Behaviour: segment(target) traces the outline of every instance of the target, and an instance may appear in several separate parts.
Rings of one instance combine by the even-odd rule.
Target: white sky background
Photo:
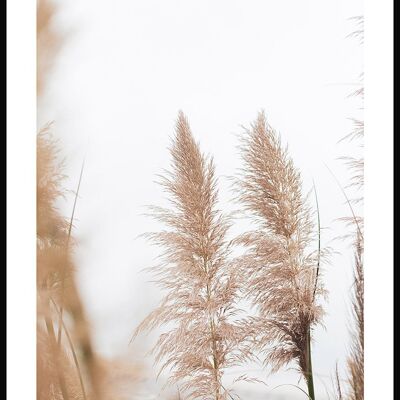
[[[281,134],[303,176],[305,189],[310,189],[314,178],[318,189],[322,223],[328,229],[323,232],[323,244],[332,246],[339,252],[325,268],[324,279],[330,293],[325,321],[326,329],[316,330],[313,359],[318,391],[323,399],[325,394],[322,378],[328,387],[337,360],[342,371],[349,344],[348,335],[352,253],[345,243],[331,241],[344,233],[343,227],[334,220],[349,213],[339,189],[324,164],[330,165],[341,182],[346,183],[348,176],[337,157],[346,154],[354,154],[355,148],[346,143],[336,143],[351,130],[350,117],[359,115],[359,101],[348,97],[362,70],[362,49],[357,41],[346,37],[356,27],[347,18],[363,14],[362,1],[233,1],[87,1],[61,2],[55,24],[67,34],[42,106],[39,124],[54,120],[54,132],[62,141],[69,179],[66,187],[75,190],[81,164],[86,153],[86,163],[77,210],[74,235],[78,239],[77,260],[82,294],[94,326],[98,350],[108,356],[133,351],[132,357],[140,358],[152,344],[142,336],[140,345],[128,347],[129,338],[134,328],[158,302],[159,294],[141,269],[152,264],[158,251],[136,236],[161,227],[143,215],[146,204],[164,204],[161,190],[154,183],[155,175],[168,166],[169,158],[167,149],[178,110],[182,109],[188,116],[194,134],[204,151],[213,154],[220,179],[221,209],[233,210],[227,176],[233,176],[241,164],[236,145],[243,125],[249,125],[260,109],[265,109],[269,121]],[[269,388],[282,383],[297,383],[297,375],[289,372],[268,377]],[[148,387],[158,394],[150,367]],[[62,208],[67,215],[71,211],[73,195]],[[248,400],[261,398],[255,394]]]

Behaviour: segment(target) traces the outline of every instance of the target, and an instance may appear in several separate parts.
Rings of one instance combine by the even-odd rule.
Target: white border
[[[36,399],[36,375],[35,371],[36,349],[36,228],[36,188],[35,184],[36,174],[35,158],[36,150],[36,49],[35,45],[36,35],[36,2],[32,0],[7,0],[7,400]]]
[[[392,100],[393,92],[393,10],[392,1],[387,0],[381,1],[366,0],[365,7],[365,119],[366,126],[365,133],[365,217],[366,228],[365,245],[365,394],[365,399],[393,399],[393,279],[393,238],[392,234],[393,218],[393,168],[392,164],[393,110]]]

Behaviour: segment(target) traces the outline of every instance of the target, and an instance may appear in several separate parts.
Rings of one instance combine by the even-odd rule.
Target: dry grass
[[[355,260],[354,277],[353,300],[353,315],[355,323],[353,328],[351,352],[348,361],[349,378],[350,388],[350,394],[349,399],[354,400],[364,400],[364,285],[363,248],[363,240],[358,236],[355,246]]]
[[[152,206],[150,214],[166,226],[165,230],[147,235],[150,240],[163,249],[161,264],[150,269],[157,279],[157,283],[166,293],[161,305],[142,322],[134,334],[168,324],[169,330],[161,335],[154,348],[156,359],[161,365],[159,373],[168,367],[171,371],[169,383],[179,383],[179,388],[187,399],[210,399],[219,400],[226,399],[228,395],[222,383],[224,370],[243,362],[250,354],[245,342],[246,333],[237,317],[236,297],[242,277],[229,261],[230,245],[226,238],[230,222],[217,208],[217,193],[214,164],[212,159],[207,158],[200,152],[198,144],[194,140],[186,117],[180,112],[176,126],[176,133],[171,147],[172,167],[170,172],[161,177],[161,184],[165,190],[172,206],[170,210]]]
[[[247,251],[241,262],[242,270],[247,279],[246,293],[258,311],[258,316],[250,320],[255,338],[255,347],[264,353],[266,362],[276,371],[295,360],[308,385],[310,397],[314,399],[310,348],[312,328],[321,321],[323,310],[318,302],[324,291],[321,279],[317,279],[320,258],[324,256],[324,252],[309,251],[310,246],[314,243],[315,231],[312,214],[306,198],[302,195],[302,185],[300,175],[289,156],[286,148],[282,147],[279,136],[267,123],[264,113],[260,113],[257,119],[245,133],[241,149],[244,165],[239,185],[241,203],[257,225],[257,230],[243,235],[237,241],[247,247]]]
[[[80,400],[85,398],[83,394],[79,379],[74,369],[74,365],[68,357],[64,350],[58,351],[56,347],[56,342],[51,342],[47,331],[38,325],[37,334],[37,400],[62,400],[66,398],[76,400]]]
[[[63,371],[72,369],[65,366],[66,358],[61,356],[65,351],[62,343],[58,343],[56,337],[56,324],[62,330],[62,319],[60,324],[58,312],[62,303],[73,321],[71,329],[74,342],[73,351],[82,354],[82,361],[88,377],[89,391],[96,393],[100,378],[96,359],[91,344],[89,328],[75,284],[73,265],[71,257],[71,244],[69,238],[69,224],[59,213],[56,207],[56,203],[60,196],[63,196],[62,183],[62,165],[57,162],[57,146],[50,133],[48,127],[38,133],[37,144],[37,275],[38,297],[38,316],[44,318],[48,341],[47,348],[53,355],[53,362],[57,365],[59,385],[64,400],[71,398]],[[83,380],[77,364],[77,376]],[[81,386],[81,396],[85,398],[85,390]],[[39,332],[41,327],[39,318]],[[39,387],[43,384],[39,381]],[[41,376],[37,375],[40,381]],[[102,395],[98,395],[99,400]]]
[[[37,340],[38,368],[37,375],[38,399],[44,400],[69,399],[117,400],[129,399],[127,386],[131,394],[139,375],[137,367],[125,362],[99,359],[94,350],[91,339],[91,330],[77,289],[72,254],[71,227],[73,223],[72,219],[68,222],[61,216],[56,206],[56,202],[64,193],[62,187],[62,165],[57,160],[58,148],[47,127],[38,134],[37,143],[37,280],[38,314]],[[63,306],[65,315],[60,312]]]

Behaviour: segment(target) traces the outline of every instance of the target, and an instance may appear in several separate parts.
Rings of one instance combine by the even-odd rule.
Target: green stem
[[[318,245],[317,260],[317,264],[315,280],[313,295],[313,302],[314,304],[317,289],[318,287],[318,281],[320,269],[321,257],[321,226],[320,215],[318,198],[315,184],[315,182],[313,186],[314,190],[316,204],[317,214],[318,240]]]
[[[306,373],[306,378],[307,382],[308,392],[310,399],[315,400],[314,386],[313,375],[312,365],[311,346],[311,336],[310,331],[309,329],[307,336],[307,362],[308,370]]]

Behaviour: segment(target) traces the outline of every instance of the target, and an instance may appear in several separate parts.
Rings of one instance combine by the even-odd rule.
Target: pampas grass
[[[72,218],[68,221],[62,217],[56,206],[57,200],[64,195],[63,184],[62,163],[58,162],[58,143],[52,138],[49,126],[38,133],[37,144],[37,285],[38,309],[37,344],[38,361],[37,366],[37,397],[41,400],[128,400],[133,392],[139,375],[137,366],[118,360],[101,359],[94,350],[92,343],[92,333],[76,284],[74,265],[72,260],[73,238],[71,234]],[[59,335],[55,334],[58,327]]]
[[[73,363],[62,348],[59,352],[56,348],[56,343],[49,341],[48,333],[40,326],[38,326],[37,333],[37,394],[36,396],[37,400],[52,400],[54,399],[61,400],[66,398],[76,400],[83,400],[86,398],[82,392],[82,388]]]
[[[364,283],[363,250],[363,240],[357,235],[355,246],[355,258],[353,296],[353,302],[352,300],[354,324],[352,332],[352,337],[351,352],[347,362],[349,374],[350,391],[349,400],[364,400]]]
[[[243,326],[237,318],[238,312],[236,299],[241,277],[229,262],[230,244],[226,237],[230,222],[217,208],[217,192],[214,162],[202,154],[192,135],[187,118],[180,112],[176,125],[176,130],[171,149],[172,163],[171,171],[162,176],[160,182],[167,194],[171,205],[170,209],[151,207],[151,215],[166,226],[166,230],[146,235],[150,240],[163,249],[161,264],[150,269],[156,278],[157,284],[166,292],[162,302],[138,327],[135,334],[161,326],[168,325],[168,331],[160,336],[154,348],[156,359],[160,364],[159,375],[167,368],[171,370],[169,383],[179,383],[180,390],[185,399],[220,400],[226,399],[229,395],[222,382],[225,369],[239,364],[251,355],[245,341],[245,333]]]
[[[52,363],[58,383],[57,387],[63,399],[70,399],[66,382],[66,373],[69,369],[66,365],[63,349],[58,349],[54,328],[51,305],[51,300],[57,297],[60,282],[59,277],[60,266],[68,263],[64,245],[64,233],[66,225],[55,206],[57,198],[62,195],[60,184],[62,177],[59,171],[61,166],[56,163],[56,146],[47,128],[39,132],[37,140],[37,274],[38,296],[38,313],[44,319],[47,336],[42,335],[44,327],[38,326],[38,338],[47,338],[47,344],[38,347],[43,347],[46,353],[52,355],[48,361]],[[39,367],[38,384],[41,393],[55,391],[49,387],[46,392],[43,388],[47,386],[40,380],[46,378],[46,374],[40,374],[40,371],[45,371],[47,367],[43,361]],[[52,387],[52,380],[47,383]],[[43,342],[38,340],[38,345]]]
[[[275,371],[292,362],[296,362],[299,370],[306,381],[310,398],[314,399],[314,390],[311,355],[311,338],[313,328],[320,323],[324,312],[319,301],[324,292],[321,279],[317,279],[320,259],[324,257],[325,251],[310,251],[310,245],[314,245],[315,232],[313,218],[307,199],[303,195],[300,175],[289,156],[286,148],[282,147],[279,136],[267,123],[264,113],[260,112],[257,119],[245,133],[241,149],[244,166],[238,186],[240,191],[239,199],[245,211],[250,214],[258,229],[240,236],[238,242],[248,249],[241,262],[242,270],[247,279],[246,294],[258,311],[258,315],[251,319],[251,329],[255,337],[254,347],[263,353],[267,364]]]
[[[100,380],[98,364],[92,348],[88,324],[75,284],[73,265],[71,257],[69,226],[56,207],[57,200],[64,195],[62,188],[62,181],[64,177],[61,171],[63,166],[57,160],[58,151],[57,144],[52,137],[48,127],[39,132],[37,140],[37,265],[38,309],[39,315],[44,318],[48,342],[48,348],[53,355],[53,361],[56,366],[60,391],[64,400],[71,398],[66,380],[65,371],[72,368],[66,369],[63,354],[65,350],[61,343],[57,343],[54,321],[58,321],[60,332],[65,325],[60,315],[61,303],[73,320],[73,329],[74,345],[69,344],[71,349],[76,356],[76,347],[82,355],[82,362],[86,369],[86,374],[89,378],[89,385],[96,398],[101,399],[101,395],[98,390]],[[76,357],[74,357],[77,374],[81,383],[81,390],[82,398],[86,398],[82,375]],[[72,337],[67,333],[67,339]],[[38,381],[42,377],[38,375]],[[39,382],[39,386],[44,386]]]

